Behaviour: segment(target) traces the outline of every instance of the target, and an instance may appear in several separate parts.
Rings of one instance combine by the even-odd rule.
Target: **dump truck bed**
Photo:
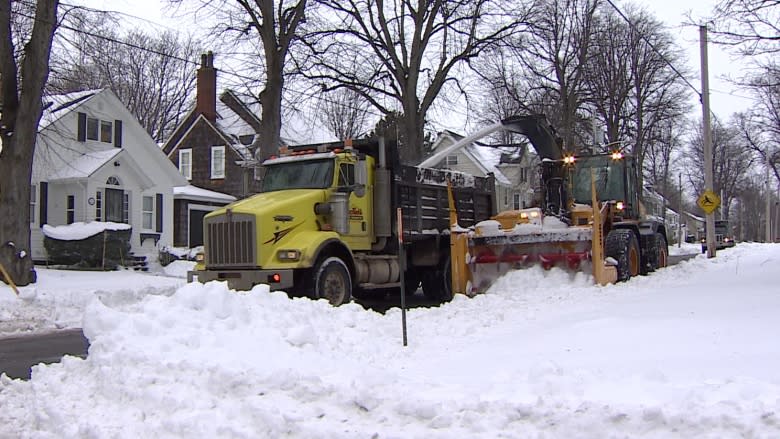
[[[494,177],[477,177],[451,170],[405,166],[400,166],[396,176],[397,204],[402,208],[404,239],[415,240],[426,235],[439,234],[449,234],[450,224],[448,201],[448,181],[452,186],[459,225],[463,227],[469,227],[492,216],[495,212]]]

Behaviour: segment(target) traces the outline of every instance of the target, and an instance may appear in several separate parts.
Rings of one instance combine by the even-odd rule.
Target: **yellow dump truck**
[[[452,187],[460,225],[467,227],[495,215],[494,179],[476,177],[448,170],[406,166],[398,163],[395,143],[365,140],[294,147],[262,163],[263,181],[261,193],[234,203],[208,214],[204,219],[204,250],[194,271],[188,273],[188,281],[225,280],[231,288],[247,290],[261,283],[292,294],[326,299],[335,306],[350,301],[352,296],[401,286],[402,273],[407,291],[414,291],[421,285],[426,296],[442,301],[451,299],[448,184]]]

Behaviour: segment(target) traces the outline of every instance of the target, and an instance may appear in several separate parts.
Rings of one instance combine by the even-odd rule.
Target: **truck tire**
[[[422,275],[422,286],[424,295],[427,299],[442,302],[449,302],[453,297],[451,286],[451,278],[450,259],[448,254],[439,264],[436,268],[432,268],[426,271]]]
[[[338,306],[347,303],[351,300],[352,288],[352,280],[346,265],[339,257],[328,257],[320,261],[314,269],[312,282],[314,287],[313,292],[316,299],[326,298],[330,304],[334,306]]]
[[[668,263],[668,244],[666,238],[660,233],[656,233],[655,236],[655,242],[654,240],[656,255],[656,260],[655,269],[667,267]]]
[[[404,273],[404,288],[406,296],[413,296],[420,287],[420,278],[418,270],[410,267]]]
[[[640,269],[640,254],[638,241],[636,236],[630,229],[614,229],[609,232],[605,240],[605,256],[611,257],[617,261],[617,273],[618,281],[626,281],[633,276],[638,276]]]

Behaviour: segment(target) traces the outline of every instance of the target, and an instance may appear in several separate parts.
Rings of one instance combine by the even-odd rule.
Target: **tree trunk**
[[[268,77],[265,88],[260,94],[260,101],[262,108],[261,130],[260,135],[261,143],[256,153],[257,158],[260,162],[274,155],[278,154],[278,150],[280,142],[281,120],[281,105],[284,80],[281,68],[280,60],[267,60],[268,67]]]
[[[0,117],[0,140],[2,147],[0,154],[0,239],[0,262],[17,285],[24,286],[36,281],[30,246],[30,192],[33,158],[38,126],[42,112],[42,91],[48,76],[50,51],[56,22],[57,0],[38,0],[32,32],[29,42],[25,46],[25,53],[21,61],[21,74],[17,69],[17,64],[13,56],[10,17],[10,1],[0,2],[0,42],[4,53],[0,54],[0,75],[3,79],[1,101],[3,105],[3,111]]]

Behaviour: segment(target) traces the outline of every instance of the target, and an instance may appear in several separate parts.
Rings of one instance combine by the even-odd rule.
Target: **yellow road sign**
[[[698,198],[697,202],[698,206],[706,213],[709,214],[719,207],[720,203],[720,199],[712,190],[707,190]]]

